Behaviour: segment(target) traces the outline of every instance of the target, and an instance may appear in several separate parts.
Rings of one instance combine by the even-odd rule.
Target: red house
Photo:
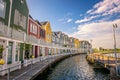
[[[28,35],[31,35],[37,37],[35,38],[39,38],[39,26],[35,20],[32,20],[34,19],[30,16],[29,15],[28,22]]]
[[[37,38],[38,39],[43,43],[45,42],[45,31],[42,27],[41,23],[39,21],[35,20],[29,15],[28,22],[28,35],[30,35]],[[42,53],[40,49],[41,49],[41,46],[37,45],[34,45],[33,43],[33,48],[32,52],[34,55],[36,59],[41,53]]]

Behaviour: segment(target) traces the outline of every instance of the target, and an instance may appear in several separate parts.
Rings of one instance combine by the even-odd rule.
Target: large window
[[[2,58],[3,50],[3,45],[0,45],[0,60]]]
[[[6,6],[6,2],[4,0],[0,0],[0,17],[4,18],[5,16]]]
[[[20,26],[24,29],[26,29],[26,17],[23,15],[16,9],[15,11],[14,20],[14,24]]]
[[[37,26],[35,24],[31,23],[30,24],[30,32],[33,32],[31,33],[37,34]]]

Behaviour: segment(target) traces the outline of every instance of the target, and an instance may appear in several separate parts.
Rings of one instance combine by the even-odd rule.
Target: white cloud
[[[101,15],[95,15],[97,16],[85,17],[85,18],[80,20],[76,20],[75,23],[80,23],[89,21],[100,16]]]
[[[104,0],[98,3],[93,6],[93,9],[87,11],[88,14],[101,14],[102,12],[103,16],[108,15],[112,15],[112,14],[120,12],[120,0]]]
[[[68,23],[72,21],[72,19],[68,19],[67,21]]]
[[[101,47],[99,46],[106,48],[113,48],[113,37],[112,24],[117,23],[118,24],[118,28],[116,28],[116,33],[117,47],[119,47],[120,49],[120,42],[119,44],[120,39],[120,35],[119,37],[120,31],[120,22],[119,24],[120,20],[119,18],[118,20],[110,21],[106,22],[108,21],[104,22],[97,22],[99,23],[96,22],[87,24],[79,25],[78,27],[78,31],[73,33],[73,34],[70,35],[73,36],[83,40],[84,39],[88,40],[93,39],[93,47]]]

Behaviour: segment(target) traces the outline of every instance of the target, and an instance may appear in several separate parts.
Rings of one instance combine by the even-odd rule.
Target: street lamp
[[[90,53],[92,53],[92,41],[94,40],[90,40],[91,46]]]
[[[115,29],[117,28],[117,24],[113,24],[113,31],[114,43],[114,51],[115,59],[116,69],[116,73],[118,76],[117,69],[117,60],[116,47],[116,40]]]

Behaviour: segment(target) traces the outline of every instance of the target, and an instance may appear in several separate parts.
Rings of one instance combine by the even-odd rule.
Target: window
[[[24,29],[26,29],[26,17],[23,15],[16,9],[15,11],[14,20],[14,24],[20,26]]]
[[[30,24],[30,32],[33,32],[31,33],[37,34],[37,26],[35,24],[31,23]]]
[[[32,23],[30,23],[30,32],[32,32]]]
[[[15,10],[14,20],[14,24],[19,25],[19,14],[18,10]]]
[[[2,44],[1,46],[0,44],[0,60],[2,58],[3,50],[4,49]]]
[[[33,25],[33,33],[36,34],[37,34],[37,26],[35,25]]]
[[[16,52],[15,57],[15,61],[18,61],[19,59],[18,55],[19,56],[20,47],[20,43],[16,43]]]
[[[5,18],[6,5],[6,2],[4,0],[0,0],[0,17]]]
[[[12,62],[12,53],[13,49],[12,51],[13,47],[13,43],[11,42],[9,42],[8,51],[7,64],[11,64]]]

